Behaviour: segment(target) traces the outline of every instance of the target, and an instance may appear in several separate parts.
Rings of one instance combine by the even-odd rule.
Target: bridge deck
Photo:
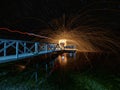
[[[33,53],[19,54],[17,57],[16,55],[4,56],[0,57],[0,63],[3,63],[13,61],[27,58],[37,56],[39,55],[51,53],[61,51],[59,50],[54,51],[50,50],[52,51],[42,51],[38,53]]]

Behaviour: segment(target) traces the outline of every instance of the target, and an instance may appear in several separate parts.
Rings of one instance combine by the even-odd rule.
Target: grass
[[[25,74],[19,73],[19,75],[15,76],[7,76],[2,80],[0,82],[0,90],[38,90],[36,89],[41,90],[119,90],[120,88],[120,79],[119,74],[112,74],[107,72],[87,71],[81,73],[79,72],[73,72],[69,71],[67,72],[63,70],[64,71],[58,70],[54,72],[53,72],[51,76],[45,80],[42,84],[37,85],[42,79],[43,78],[39,78],[37,83],[36,83],[34,78],[27,74],[27,77]],[[42,77],[41,75],[38,77]],[[33,73],[28,73],[31,74]],[[31,78],[33,79],[30,79]]]
[[[45,82],[45,85],[47,84],[50,87],[46,90],[119,90],[120,88],[120,77],[118,77],[115,75],[108,74],[104,73],[100,74],[102,73],[94,72],[95,73],[88,71],[90,72],[78,73],[63,73],[61,74],[60,72],[56,72],[58,73],[53,75]],[[47,86],[45,86],[43,86],[45,87]]]

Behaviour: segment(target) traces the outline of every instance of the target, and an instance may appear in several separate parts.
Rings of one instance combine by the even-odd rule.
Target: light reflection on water
[[[67,57],[66,53],[63,54],[58,56],[58,60],[61,65],[66,65],[67,63]]]
[[[32,61],[28,60],[25,61],[27,62],[22,61],[18,62],[16,62],[9,64],[4,67],[0,67],[0,90],[2,86],[4,88],[9,86],[10,87],[15,87],[15,90],[19,90],[17,86],[17,85],[21,85],[21,87],[23,82],[23,86],[29,87],[30,88],[35,86],[37,85],[41,85],[48,77],[53,75],[53,71],[56,75],[56,71],[63,73],[64,71],[67,72],[67,70],[71,72],[81,72],[90,69],[90,63],[95,67],[99,65],[99,64],[102,65],[104,65],[106,60],[107,63],[108,59],[103,61],[104,58],[103,57],[108,55],[104,55],[96,53],[85,53],[87,54],[81,53],[64,53],[59,55],[55,58],[49,58],[46,60],[41,60],[41,58],[35,57]],[[85,55],[87,55],[88,56],[91,62],[87,60]],[[101,60],[103,60],[102,64],[101,63],[100,64]],[[32,86],[30,87],[30,85],[34,85]],[[97,57],[100,56],[99,58]],[[40,59],[41,61],[40,63]],[[102,67],[104,66],[100,66]],[[4,87],[3,86],[4,83]],[[6,89],[2,89],[4,90]],[[113,63],[112,64],[113,66]],[[59,75],[58,76],[59,78]],[[13,86],[10,86],[11,85]]]
[[[13,86],[9,86],[13,84],[14,88],[16,84],[19,83],[17,84],[25,83],[27,83],[23,85],[28,87],[29,85],[28,83],[32,82],[32,85],[39,85],[43,83],[47,78],[49,78],[50,75],[60,67],[65,66],[69,63],[70,60],[75,58],[75,54],[69,53],[71,54],[65,53],[62,54],[58,56],[59,57],[52,59],[51,57],[51,60],[49,59],[44,62],[34,61],[34,60],[33,58],[33,62],[29,60],[25,62],[22,61],[18,62],[13,62],[12,64],[4,66],[4,68],[7,68],[4,70],[2,70],[3,68],[0,69],[0,80],[4,80],[2,81],[0,81],[0,87],[3,83],[5,84],[3,88],[8,87],[8,86],[12,87]],[[3,74],[1,73],[5,73],[5,75]],[[17,87],[15,88],[16,90],[17,88]],[[8,82],[3,82],[6,81]],[[38,59],[37,57],[36,59]]]
[[[58,60],[61,66],[63,66],[67,65],[70,61],[71,59],[72,61],[76,59],[76,53],[63,53],[61,56],[60,54],[56,60]]]
[[[15,66],[19,69],[18,70],[22,71],[25,70],[26,66],[24,65],[19,65],[21,64]]]

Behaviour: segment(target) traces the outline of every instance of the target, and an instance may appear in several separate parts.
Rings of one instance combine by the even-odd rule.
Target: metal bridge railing
[[[58,44],[48,43],[34,42],[24,41],[16,40],[12,40],[0,39],[0,61],[3,60],[8,60],[17,59],[33,56],[38,54],[47,53],[48,53],[56,51],[61,50],[61,49]]]

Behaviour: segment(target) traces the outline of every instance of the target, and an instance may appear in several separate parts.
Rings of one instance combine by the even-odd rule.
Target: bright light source
[[[63,47],[67,45],[66,41],[68,40],[64,39],[60,39],[59,42],[60,47],[65,48]]]

